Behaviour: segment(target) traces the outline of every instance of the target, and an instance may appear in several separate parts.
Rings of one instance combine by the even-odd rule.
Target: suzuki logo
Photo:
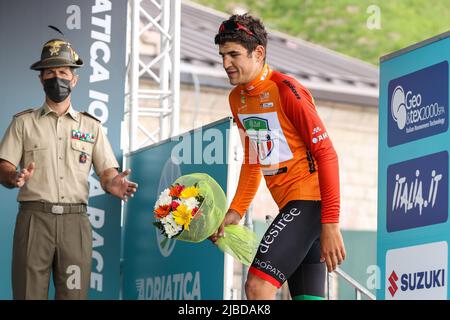
[[[389,277],[388,280],[391,285],[391,286],[388,287],[389,292],[390,292],[393,298],[398,289],[398,287],[396,283],[398,281],[398,277],[394,270]]]

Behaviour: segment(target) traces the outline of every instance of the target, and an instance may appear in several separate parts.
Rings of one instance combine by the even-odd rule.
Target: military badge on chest
[[[88,155],[86,153],[82,152],[79,157],[79,161],[81,164],[85,164],[87,161],[87,159]]]
[[[78,130],[72,130],[72,132],[71,136],[73,140],[77,140],[93,144],[96,141],[94,140],[95,136],[93,134],[89,133],[82,132]],[[80,154],[78,159],[80,164],[84,164],[88,163],[88,160],[89,154],[86,152],[80,150],[86,150],[87,152],[88,147],[85,145],[81,145],[81,146],[76,148],[76,151],[79,147]]]
[[[95,138],[94,134],[89,133],[85,133],[78,130],[72,130],[72,139],[74,139],[86,142],[93,143]]]

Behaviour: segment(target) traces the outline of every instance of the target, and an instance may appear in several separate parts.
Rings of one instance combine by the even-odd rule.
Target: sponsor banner
[[[448,127],[448,62],[444,61],[395,79],[389,81],[388,90],[388,146],[391,147],[430,136],[447,131]]]
[[[449,114],[449,90],[450,32],[445,32],[380,58],[378,166],[378,176],[377,261],[384,281],[377,282],[377,299],[447,299],[448,295],[446,266],[448,260],[447,245],[450,240],[448,212],[449,185],[448,187],[450,133],[448,129]],[[397,251],[391,248],[406,247]],[[436,241],[444,241],[436,245]]]
[[[448,245],[446,241],[442,241],[415,246],[388,250],[386,254],[386,264],[385,297],[386,300],[443,300],[447,299],[448,257]]]
[[[166,300],[205,300],[224,299],[224,279],[225,275],[224,262],[224,254],[208,240],[198,243],[192,243],[165,238],[157,228],[152,224],[155,220],[153,211],[155,203],[161,192],[182,175],[197,172],[207,173],[215,179],[226,193],[228,175],[227,171],[228,139],[231,121],[227,118],[215,123],[134,152],[129,157],[129,165],[133,168],[132,177],[139,185],[139,189],[132,201],[128,202],[125,208],[123,275],[123,299]]]
[[[388,232],[392,232],[446,222],[448,217],[448,152],[445,151],[395,164],[389,166],[387,172],[386,224]]]

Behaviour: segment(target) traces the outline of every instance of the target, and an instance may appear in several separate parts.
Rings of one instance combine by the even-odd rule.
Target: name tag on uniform
[[[88,133],[84,133],[78,130],[72,130],[72,139],[74,139],[86,142],[93,143],[95,138],[94,134]]]

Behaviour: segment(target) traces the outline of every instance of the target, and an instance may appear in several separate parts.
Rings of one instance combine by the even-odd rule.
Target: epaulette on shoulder
[[[101,122],[99,119],[87,112],[80,112],[80,113],[93,119],[99,122]]]
[[[13,117],[15,117],[15,118],[20,116],[26,114],[30,113],[34,111],[35,110],[31,108],[26,110],[25,110],[15,114]]]

